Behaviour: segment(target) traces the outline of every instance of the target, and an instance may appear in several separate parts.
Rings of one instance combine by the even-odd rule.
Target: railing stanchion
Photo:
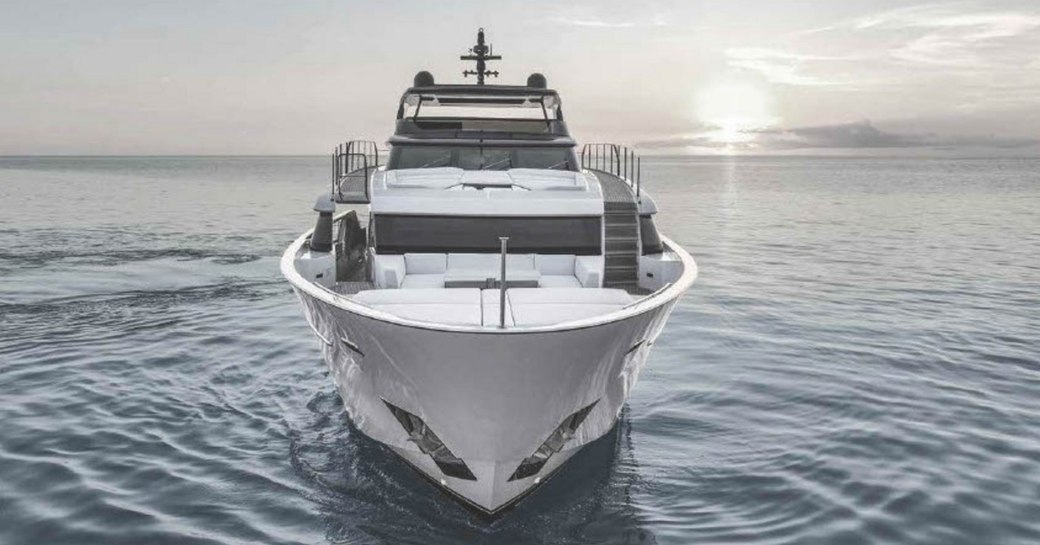
[[[629,180],[632,180],[634,177],[635,164],[634,166],[635,159],[635,155],[634,151],[630,151],[629,169],[628,176]]]
[[[627,173],[628,165],[628,150],[626,147],[624,150],[622,171],[623,173],[628,174]],[[623,176],[627,178],[627,175]]]
[[[637,163],[636,186],[636,192],[637,202],[640,198],[641,176],[641,157],[637,159]]]

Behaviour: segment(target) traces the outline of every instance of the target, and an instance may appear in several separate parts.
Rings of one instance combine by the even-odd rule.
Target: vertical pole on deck
[[[499,300],[500,306],[499,327],[505,329],[506,290],[507,286],[506,281],[507,247],[509,237],[499,237],[501,245],[501,260],[500,289],[500,295]]]
[[[638,202],[640,197],[641,177],[641,156],[637,160],[636,189],[636,194],[637,200]]]
[[[620,178],[624,179],[628,178],[627,174],[628,166],[628,155],[629,153],[627,147],[623,148],[622,165]]]

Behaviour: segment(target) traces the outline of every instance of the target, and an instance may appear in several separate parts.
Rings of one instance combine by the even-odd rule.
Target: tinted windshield
[[[552,169],[578,171],[578,165],[572,148],[560,147],[463,146],[429,146],[395,145],[391,150],[387,169],[401,169],[451,167],[457,167],[466,170],[505,170],[517,168]]]

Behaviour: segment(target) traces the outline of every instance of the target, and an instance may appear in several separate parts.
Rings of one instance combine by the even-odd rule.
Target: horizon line
[[[843,158],[862,159],[866,158],[933,159],[1040,159],[1040,151],[1029,154],[959,154],[955,152],[920,154],[905,154],[839,153],[780,153],[639,153],[644,157],[703,158]],[[326,158],[330,154],[261,154],[252,153],[248,154],[0,154],[0,159],[59,159],[63,158],[94,159],[114,158],[135,159],[162,158],[314,158],[319,157]]]

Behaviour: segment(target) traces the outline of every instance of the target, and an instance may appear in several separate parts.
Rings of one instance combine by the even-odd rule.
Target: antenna
[[[485,36],[483,28],[479,28],[477,38],[477,44],[473,47],[469,49],[470,54],[460,56],[460,60],[467,61],[476,61],[476,70],[463,70],[464,77],[471,75],[477,75],[477,85],[484,85],[484,80],[485,76],[491,76],[498,77],[498,71],[494,71],[486,70],[486,61],[493,60],[500,60],[501,56],[493,54],[492,46],[485,44]]]

